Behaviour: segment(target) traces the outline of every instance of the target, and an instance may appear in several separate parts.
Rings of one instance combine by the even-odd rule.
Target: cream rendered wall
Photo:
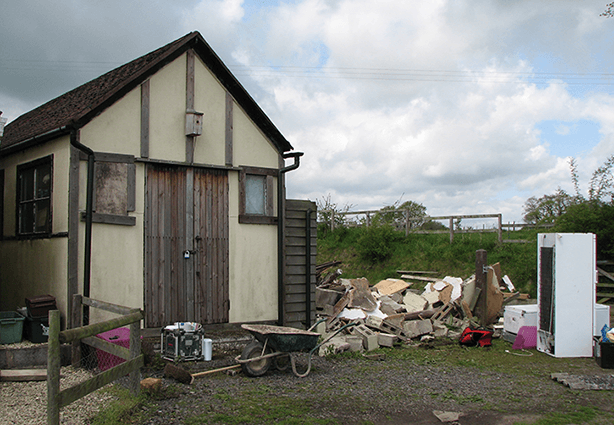
[[[184,54],[163,68],[150,78],[150,144],[149,155],[151,159],[185,162],[186,156],[185,139],[186,87],[186,55]]]
[[[233,157],[234,165],[242,166],[247,165],[256,167],[279,168],[279,155],[277,151],[264,135],[260,131],[250,118],[246,115],[244,111],[235,104],[233,120]]]
[[[195,110],[204,113],[203,118],[203,128],[202,135],[196,137],[194,155],[194,161],[197,163],[225,166],[225,101],[226,91],[216,78],[202,62],[198,57],[195,61],[195,79],[194,102]]]
[[[238,219],[238,204],[239,194],[238,171],[229,174],[230,194],[230,254],[230,322],[244,322],[268,320],[278,320],[278,296],[277,225],[251,224],[239,224]],[[233,110],[233,155],[234,165],[260,167],[277,169],[279,162],[279,153],[240,107],[235,104]],[[277,213],[277,184],[275,178],[275,210]]]
[[[67,236],[61,236],[52,238],[24,240],[5,240],[0,243],[0,261],[3,266],[0,272],[0,305],[2,309],[10,311],[19,306],[25,306],[25,297],[48,294],[55,296],[58,307],[65,317],[67,302],[66,284],[67,280]],[[68,199],[69,139],[67,135],[52,141],[26,150],[4,158],[0,161],[0,166],[5,172],[4,236],[9,238],[16,235],[16,166],[48,156],[53,153],[52,220],[52,232],[56,234],[68,231],[67,211]]]
[[[90,286],[90,296],[95,299],[134,308],[143,308],[143,264],[144,174],[145,164],[136,163],[135,211],[128,214],[136,218],[135,226],[93,223],[92,230],[92,254]],[[81,142],[96,152],[101,152],[132,155],[140,157],[141,88],[137,87],[104,111],[81,129]],[[79,211],[86,211],[87,161],[80,161],[80,184]],[[85,246],[85,223],[80,221],[79,234],[79,289],[82,294],[83,272],[83,258]],[[90,323],[117,317],[116,315],[96,309],[90,309]]]
[[[80,131],[80,142],[96,152],[105,152],[140,156],[140,125],[141,91],[139,86],[120,99],[83,127]],[[85,208],[85,200],[83,200],[83,208]]]

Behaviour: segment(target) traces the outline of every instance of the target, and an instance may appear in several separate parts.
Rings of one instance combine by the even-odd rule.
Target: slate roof
[[[0,144],[0,151],[17,149],[19,144],[30,146],[44,140],[44,135],[53,132],[67,132],[72,128],[80,128],[163,67],[191,48],[192,48],[257,125],[281,152],[291,151],[293,148],[206,42],[199,32],[193,32],[160,48],[115,69],[60,96],[20,116],[5,127],[4,134]]]

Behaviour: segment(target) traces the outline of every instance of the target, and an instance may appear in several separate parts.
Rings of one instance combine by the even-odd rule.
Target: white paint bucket
[[[205,361],[211,361],[212,357],[212,340],[205,337],[202,341],[202,351],[204,358]]]

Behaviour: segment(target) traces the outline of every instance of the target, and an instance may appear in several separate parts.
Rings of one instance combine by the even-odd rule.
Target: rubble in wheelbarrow
[[[337,261],[318,266],[317,284],[315,298],[317,315],[325,319],[315,330],[324,335],[330,335],[343,327],[348,326],[320,347],[319,355],[347,351],[371,351],[380,347],[392,347],[400,345],[418,345],[440,337],[458,340],[466,329],[490,329],[496,338],[500,332],[498,322],[503,313],[503,308],[506,303],[523,295],[516,292],[509,276],[502,276],[500,264],[496,263],[489,267],[485,289],[486,299],[481,308],[477,308],[482,292],[476,285],[475,275],[465,279],[457,277],[432,278],[418,275],[426,272],[400,272],[403,279],[389,278],[372,285],[365,278],[353,279],[341,278],[342,272],[339,268],[325,275],[326,269],[339,266]],[[417,280],[421,289],[411,288]],[[477,309],[481,317],[476,317]]]

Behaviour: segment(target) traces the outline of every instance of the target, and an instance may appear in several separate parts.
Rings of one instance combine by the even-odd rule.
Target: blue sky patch
[[[587,120],[570,121],[552,120],[545,120],[536,125],[536,128],[541,131],[541,141],[548,144],[550,153],[559,157],[575,156],[574,157],[586,155],[592,148],[598,144],[602,136],[599,132],[600,128],[599,124],[595,122]]]

